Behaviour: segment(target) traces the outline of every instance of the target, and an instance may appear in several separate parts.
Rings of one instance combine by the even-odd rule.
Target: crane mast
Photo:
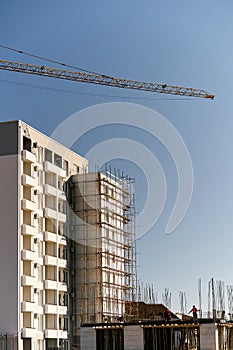
[[[104,75],[97,74],[80,71],[75,71],[63,70],[55,68],[52,68],[25,63],[14,62],[6,60],[0,60],[0,69],[10,71],[36,75],[49,77],[73,81],[95,84],[115,87],[128,89],[148,91],[152,92],[184,96],[197,97],[209,99],[214,99],[214,95],[209,93],[204,90],[194,88],[190,88],[177,86],[170,86],[166,84],[159,84],[153,83],[143,82],[121,78],[117,78]]]

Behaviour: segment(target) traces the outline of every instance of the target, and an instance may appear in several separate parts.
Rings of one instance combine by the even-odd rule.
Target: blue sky
[[[133,0],[113,2],[105,1],[50,1],[36,6],[30,1],[17,2],[2,0],[0,18],[1,44],[9,46],[84,68],[113,76],[153,82],[202,88],[216,95],[215,101],[199,99],[187,100],[162,95],[90,85],[0,71],[0,91],[1,95],[0,120],[22,119],[49,136],[57,126],[70,115],[84,108],[107,102],[126,102],[137,103],[156,110],[171,122],[183,138],[190,153],[194,171],[194,188],[192,200],[186,216],[181,224],[172,235],[165,235],[165,227],[174,203],[177,187],[177,175],[171,159],[160,143],[144,132],[121,126],[97,128],[84,135],[74,146],[75,151],[83,154],[100,141],[123,136],[136,140],[156,154],[165,172],[168,188],[166,205],[159,221],[148,234],[138,241],[138,253],[139,276],[144,282],[153,283],[160,299],[165,286],[171,289],[173,309],[179,309],[178,291],[186,291],[189,306],[197,302],[197,279],[202,277],[203,297],[207,295],[207,282],[212,277],[233,285],[232,267],[233,203],[233,161],[232,157],[233,105],[232,93],[233,31],[233,4],[231,0],[217,1],[141,1]],[[113,164],[136,178],[137,202],[139,212],[145,201],[146,183],[145,177],[139,169],[129,162],[117,160]],[[0,58],[42,65],[42,61],[0,49]],[[14,83],[71,91],[76,93],[61,92],[19,85]],[[108,96],[117,94],[118,98]]]

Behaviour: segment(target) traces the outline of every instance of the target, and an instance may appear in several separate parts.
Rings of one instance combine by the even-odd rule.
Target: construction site
[[[223,282],[215,282],[212,278],[208,286],[208,313],[203,312],[201,283],[199,286],[199,317],[187,316],[187,303],[184,291],[180,292],[181,310],[176,314],[171,311],[171,294],[165,289],[163,303],[159,303],[152,286],[145,286],[137,280],[136,247],[136,216],[134,180],[117,169],[106,166],[102,171],[88,172],[88,160],[21,121],[0,122],[0,156],[1,180],[0,184],[2,207],[0,214],[2,229],[6,236],[5,244],[0,247],[1,268],[0,279],[5,282],[1,289],[0,310],[0,350],[179,350],[233,350],[233,287],[228,285],[228,316],[225,311],[225,286]],[[143,82],[112,77],[87,71],[72,71],[4,60],[0,60],[0,69],[27,74],[31,74],[67,80],[175,95],[214,99],[214,95],[203,90]],[[59,65],[71,67],[63,63],[55,62]]]

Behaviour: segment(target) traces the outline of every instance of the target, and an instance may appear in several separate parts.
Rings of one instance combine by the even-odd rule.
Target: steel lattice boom
[[[0,69],[5,70],[29,74],[33,74],[37,75],[50,77],[67,80],[89,83],[129,89],[140,90],[160,93],[176,95],[196,97],[211,99],[214,99],[214,95],[200,89],[191,88],[176,86],[171,86],[164,84],[159,84],[143,82],[138,81],[112,77],[98,74],[88,73],[81,71],[73,71],[63,70],[55,68],[50,68],[43,66],[39,66],[35,65],[9,61],[7,60],[0,60]]]

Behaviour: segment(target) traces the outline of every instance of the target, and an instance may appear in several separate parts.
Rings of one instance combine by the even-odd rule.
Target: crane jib
[[[14,62],[6,60],[0,60],[0,69],[5,70],[28,74],[35,74],[35,75],[51,77],[60,79],[80,82],[84,82],[93,84],[109,86],[120,88],[146,91],[160,93],[184,96],[195,97],[210,99],[214,99],[214,95],[209,93],[204,90],[193,88],[189,88],[177,86],[170,86],[166,84],[159,84],[144,82],[140,82],[135,80],[131,80],[122,78],[116,78],[108,76],[90,73],[88,73],[81,71],[71,71],[52,68],[25,63]]]

